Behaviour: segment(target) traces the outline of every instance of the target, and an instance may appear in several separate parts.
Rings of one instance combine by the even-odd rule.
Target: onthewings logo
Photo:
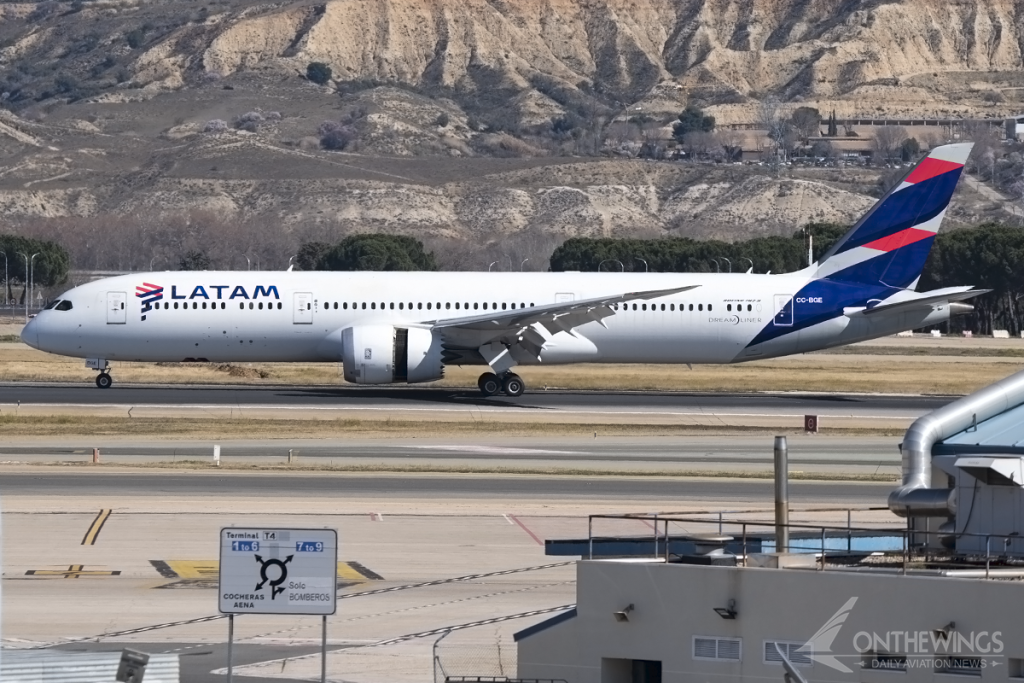
[[[807,653],[808,657],[815,661],[845,673],[852,673],[851,669],[838,660],[832,652],[831,648],[834,641],[857,601],[858,597],[852,597],[813,635],[809,641],[799,648],[798,652]]]
[[[164,288],[162,286],[144,282],[141,286],[136,286],[136,297],[141,299],[142,307],[141,321],[145,321],[147,318],[146,313],[153,309],[153,303],[162,300]]]

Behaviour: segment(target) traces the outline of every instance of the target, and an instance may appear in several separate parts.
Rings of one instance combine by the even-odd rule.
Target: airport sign
[[[277,529],[232,527],[220,529],[219,612],[227,614],[265,614],[320,615],[334,614],[336,610],[338,545],[336,529]]]

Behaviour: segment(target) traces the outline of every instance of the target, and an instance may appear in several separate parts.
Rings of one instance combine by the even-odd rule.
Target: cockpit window
[[[45,306],[43,310],[50,310],[57,306],[62,301],[58,300],[53,300]]]
[[[55,306],[55,310],[62,311],[67,311],[72,310],[73,306],[71,300],[62,300]]]

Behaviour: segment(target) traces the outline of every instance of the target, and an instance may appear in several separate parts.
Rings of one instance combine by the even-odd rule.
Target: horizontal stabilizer
[[[872,316],[906,312],[910,310],[928,308],[939,304],[963,301],[993,291],[988,289],[974,289],[970,287],[954,287],[923,293],[910,298],[892,302],[883,302],[873,306],[865,307],[848,308],[844,309],[844,314],[848,317]]]

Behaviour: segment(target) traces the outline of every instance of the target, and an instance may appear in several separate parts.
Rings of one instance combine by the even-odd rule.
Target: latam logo
[[[163,299],[163,286],[148,283],[144,283],[136,288],[136,296],[141,299],[142,307],[141,321],[145,321],[147,318],[146,313],[152,310],[154,303]]]
[[[190,294],[179,293],[176,285],[171,285],[170,300],[232,300],[236,299],[253,300],[264,298],[280,300],[280,296],[276,285],[265,286],[257,285],[251,292],[243,286],[219,285],[197,285],[192,289]],[[141,320],[147,320],[146,313],[154,309],[157,302],[164,300],[164,286],[148,283],[136,287],[136,295],[142,302],[142,313]],[[231,294],[225,294],[228,289]]]

